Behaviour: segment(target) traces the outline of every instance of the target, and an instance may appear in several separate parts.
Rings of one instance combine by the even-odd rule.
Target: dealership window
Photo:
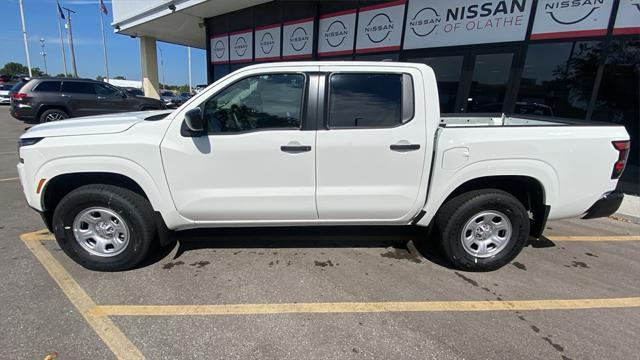
[[[329,124],[331,128],[356,128],[360,127],[369,128],[393,127],[402,123],[402,81],[403,75],[399,74],[339,74],[332,74],[330,79],[329,102]]]
[[[640,74],[640,40],[636,39],[620,40],[611,41],[609,45],[602,79],[598,92],[598,96],[591,120],[610,122],[626,126],[627,130],[631,137],[632,149],[629,160],[630,164],[640,165],[638,146],[640,131]]]
[[[535,44],[529,46],[523,71],[515,111],[521,113],[529,113],[539,115],[552,115],[562,117],[585,119],[594,85],[595,75],[601,62],[601,43],[597,41],[572,42]]]
[[[456,104],[458,90],[461,78],[463,61],[463,56],[459,56],[446,56],[426,58],[418,58],[408,59],[409,62],[423,63],[431,67],[435,74],[438,86],[438,90],[440,103],[440,111],[443,113],[454,113]]]
[[[356,61],[399,61],[399,54],[397,53],[389,53],[387,54],[375,54],[361,55],[357,55],[355,58]]]
[[[205,102],[204,107],[204,114],[209,134],[233,133],[263,129],[295,129],[301,127],[302,98],[304,90],[305,76],[301,74],[272,74],[248,77],[229,86]]]

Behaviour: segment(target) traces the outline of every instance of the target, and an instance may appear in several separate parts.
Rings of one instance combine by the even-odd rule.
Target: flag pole
[[[100,25],[102,38],[103,48],[104,59],[106,74],[107,82],[108,82],[110,78],[109,74],[108,61],[107,50],[105,36],[104,32],[103,15],[106,11],[106,8],[104,7],[104,3],[100,0],[99,7],[98,6],[100,21]]]
[[[64,70],[64,77],[67,77],[68,73],[67,67],[67,63],[64,44],[62,29],[61,21],[60,20],[63,15],[60,6],[58,2],[56,2],[57,8],[56,10],[57,16],[59,33],[62,59]]]
[[[19,0],[19,5],[21,18],[22,28],[23,38],[26,56],[27,64],[30,78],[31,77],[33,76],[30,59],[26,29],[25,22],[23,4],[23,0]]]

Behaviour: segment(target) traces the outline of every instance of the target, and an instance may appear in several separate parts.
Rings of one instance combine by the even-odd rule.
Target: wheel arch
[[[42,105],[40,106],[36,115],[36,119],[39,120],[41,115],[46,111],[49,110],[59,110],[64,112],[69,116],[71,117],[71,113],[69,109],[69,108],[64,105],[58,104],[45,104],[47,105]]]
[[[434,183],[430,192],[428,200],[424,209],[425,215],[417,224],[423,226],[430,226],[435,216],[443,205],[452,198],[462,193],[474,190],[485,189],[495,189],[502,190],[514,196],[532,213],[533,217],[531,224],[531,235],[537,237],[541,234],[551,207],[557,199],[558,181],[557,174],[551,166],[543,162],[523,159],[519,160],[479,162],[448,176],[443,174],[437,175],[441,183]]]

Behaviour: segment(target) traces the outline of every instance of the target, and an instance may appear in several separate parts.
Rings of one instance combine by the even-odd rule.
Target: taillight
[[[13,99],[16,100],[21,100],[26,98],[27,96],[27,94],[25,93],[13,93],[12,96]]]
[[[630,150],[630,141],[613,141],[612,143],[614,147],[619,153],[618,160],[614,163],[613,170],[611,177],[613,179],[619,179],[623,172],[624,171],[629,154]]]

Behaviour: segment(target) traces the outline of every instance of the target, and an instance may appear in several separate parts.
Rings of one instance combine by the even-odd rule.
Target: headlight
[[[43,139],[45,139],[42,137],[35,137],[31,138],[22,138],[18,140],[18,149],[19,149],[24,146],[28,146],[33,145],[39,142]]]

